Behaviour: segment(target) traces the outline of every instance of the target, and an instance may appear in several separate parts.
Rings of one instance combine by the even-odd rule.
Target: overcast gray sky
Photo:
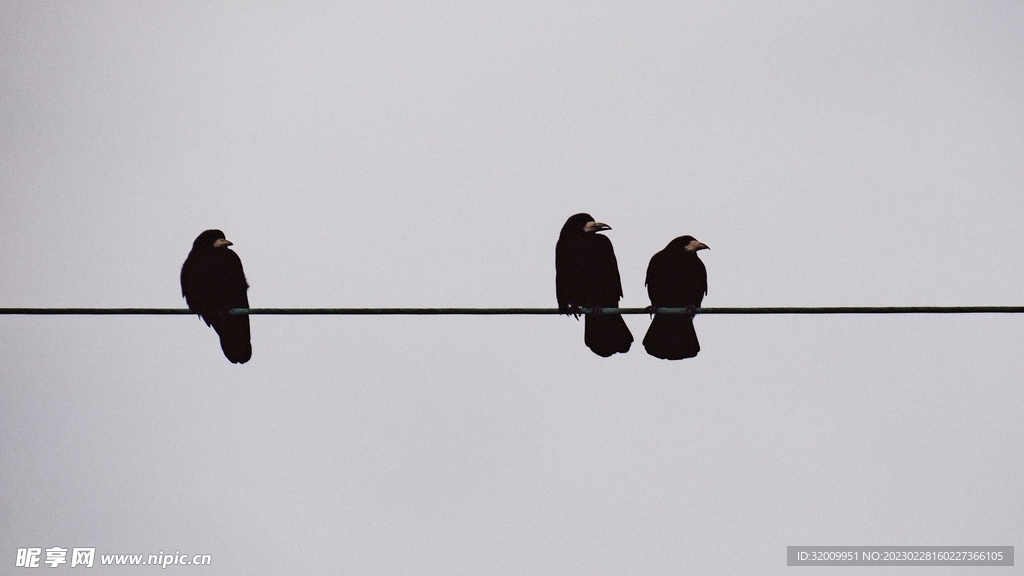
[[[554,245],[565,218],[582,210],[611,225],[627,306],[647,306],[644,275],[649,258],[677,235],[690,234],[708,244],[709,306],[1024,305],[1024,1],[677,2],[475,2],[317,3],[50,2],[0,1],[0,306],[183,306],[177,276],[196,234],[222,228],[244,261],[252,306],[554,306]],[[239,367],[224,359],[214,333],[195,317],[0,317],[0,566],[13,567],[18,547],[95,547],[98,554],[210,553],[213,567],[167,567],[189,574],[787,574],[788,545],[1024,545],[1024,317],[933,316],[697,317],[701,355],[679,363],[653,359],[640,346],[649,318],[627,316],[636,341],[629,354],[600,359],[583,346],[583,324],[564,317],[253,317],[253,360]],[[829,568],[820,573],[906,574],[906,568]],[[1019,573],[1019,568],[972,568],[972,572]]]

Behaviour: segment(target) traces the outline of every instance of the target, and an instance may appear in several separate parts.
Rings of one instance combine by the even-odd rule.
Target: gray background
[[[553,244],[566,217],[582,210],[611,225],[628,307],[648,304],[642,280],[649,257],[677,235],[691,234],[710,245],[708,306],[1024,305],[1024,3],[1018,1],[898,2],[447,2],[351,3],[5,2],[0,7],[0,306],[183,307],[177,275],[197,233],[222,228],[245,264],[253,306],[554,306]],[[17,547],[92,546],[100,553],[205,553],[215,566],[167,568],[194,574],[522,574],[815,573],[785,566],[787,545],[1020,545],[1024,527],[1024,317],[980,316],[697,317],[703,351],[694,361],[659,362],[639,346],[649,319],[626,317],[637,341],[629,354],[601,360],[583,346],[582,323],[563,317],[253,317],[253,361],[239,367],[224,360],[212,330],[195,317],[0,317],[0,572],[12,571]],[[843,573],[906,574],[906,568],[855,568]]]

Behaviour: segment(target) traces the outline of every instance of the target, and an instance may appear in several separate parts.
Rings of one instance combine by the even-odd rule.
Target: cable
[[[684,314],[690,312],[697,314],[769,315],[796,314],[958,314],[971,313],[1024,313],[1024,306],[910,306],[876,307],[839,306],[835,307],[718,307],[689,309],[683,308],[657,308],[657,314]],[[557,308],[251,308],[231,310],[230,314],[269,315],[556,315],[560,313]],[[189,315],[195,313],[187,309],[173,308],[0,308],[0,315]],[[646,308],[601,308],[599,314],[649,314],[653,311]],[[592,312],[590,308],[581,312]]]

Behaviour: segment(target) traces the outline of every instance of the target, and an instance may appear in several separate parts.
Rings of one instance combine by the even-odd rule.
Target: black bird
[[[252,357],[249,315],[228,315],[227,311],[233,308],[249,308],[246,292],[248,288],[240,258],[229,248],[232,244],[220,230],[206,230],[195,239],[192,249],[182,267],[180,280],[183,295],[190,310],[201,316],[208,326],[212,326],[218,334],[224,355],[233,363],[245,363]]]
[[[674,239],[662,250],[654,255],[650,261],[646,277],[646,283],[652,307],[693,308],[699,307],[707,290],[707,274],[705,266],[698,256],[697,251],[710,248],[687,234]],[[664,359],[674,360],[695,357],[700,349],[691,314],[655,314],[643,342],[645,348],[650,355]]]
[[[616,307],[622,294],[621,282],[612,245],[609,239],[597,232],[612,229],[608,225],[595,221],[589,214],[581,213],[570,217],[563,226],[556,247],[556,294],[560,312],[578,317],[581,308]],[[595,353],[603,357],[608,357],[618,352],[626,353],[634,339],[621,315],[585,314],[585,344]]]

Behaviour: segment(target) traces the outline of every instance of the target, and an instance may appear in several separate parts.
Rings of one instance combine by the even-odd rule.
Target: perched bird
[[[581,308],[616,307],[623,292],[613,248],[609,238],[596,232],[612,229],[608,225],[595,221],[589,214],[581,213],[570,217],[562,227],[555,251],[556,283],[556,293],[559,309],[563,313],[578,316]],[[620,314],[585,314],[585,344],[595,353],[605,358],[619,352],[624,353],[629,350],[633,337]]]
[[[707,290],[707,274],[705,266],[698,256],[697,251],[710,248],[687,234],[672,240],[666,247],[651,258],[646,275],[646,283],[652,307],[693,308],[699,307]],[[648,353],[659,358],[672,360],[695,357],[700,349],[691,314],[655,314],[643,342]]]
[[[229,248],[232,244],[220,230],[206,230],[195,239],[192,249],[182,267],[180,277],[182,292],[190,310],[201,316],[208,326],[212,326],[218,334],[224,355],[233,363],[245,363],[252,357],[249,315],[228,315],[227,311],[233,308],[249,308],[246,292],[248,288],[240,258]]]

